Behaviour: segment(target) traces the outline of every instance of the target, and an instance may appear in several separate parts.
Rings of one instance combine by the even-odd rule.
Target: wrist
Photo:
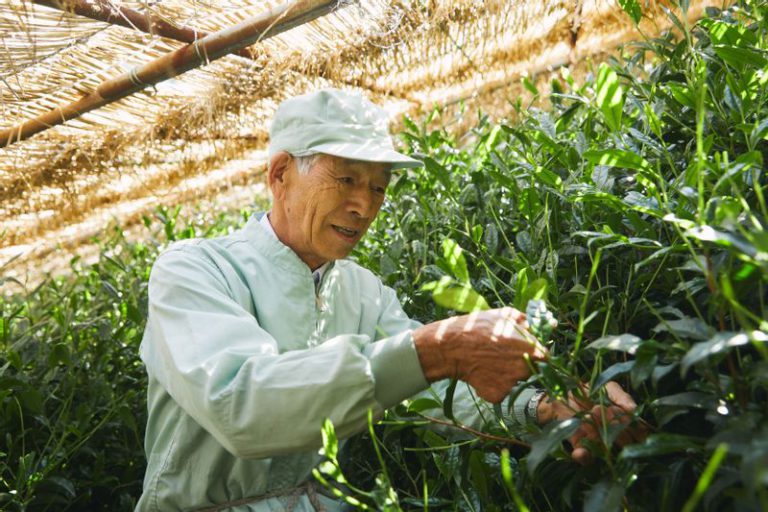
[[[552,421],[566,419],[574,416],[573,411],[569,409],[569,407],[560,401],[554,400],[547,396],[545,396],[538,405],[538,419],[539,425],[543,425]]]
[[[548,398],[550,397],[546,397],[540,401],[538,405],[537,412],[538,421],[539,425],[543,425],[551,421],[555,418],[554,409],[554,403]]]
[[[451,372],[443,354],[437,336],[436,325],[433,323],[419,327],[413,331],[413,338],[414,344],[421,367],[425,377],[428,382],[433,382],[447,378],[457,376]]]

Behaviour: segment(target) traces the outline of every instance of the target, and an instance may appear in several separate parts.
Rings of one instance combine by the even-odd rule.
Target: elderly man
[[[502,402],[516,382],[530,375],[523,356],[540,361],[547,351],[525,332],[525,316],[510,307],[419,325],[404,315],[395,293],[370,272],[345,258],[363,236],[382,205],[392,171],[421,164],[393,150],[385,112],[360,96],[338,90],[323,90],[285,101],[279,108],[272,123],[268,180],[275,201],[269,214],[252,218],[242,230],[218,239],[184,241],[173,245],[155,262],[149,284],[149,317],[140,353],[149,374],[146,449],[149,463],[137,511],[199,510],[259,511],[337,509],[342,505],[307,486],[313,466],[319,461],[320,427],[324,418],[331,418],[341,438],[364,430],[369,408],[377,414],[428,387],[429,383],[455,377],[471,385],[479,396],[491,402]],[[538,411],[540,421],[572,415],[570,408],[543,400],[537,395],[525,397],[521,410]],[[618,410],[631,411],[635,404],[619,389],[614,391]],[[476,420],[466,411],[465,421]]]

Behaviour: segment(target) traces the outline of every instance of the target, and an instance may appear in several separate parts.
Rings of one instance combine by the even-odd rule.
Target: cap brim
[[[314,146],[311,150],[312,153],[322,153],[344,158],[360,161],[390,164],[392,170],[407,168],[411,168],[420,167],[425,165],[420,161],[386,147],[381,147],[368,143],[364,144],[344,143],[327,143]]]

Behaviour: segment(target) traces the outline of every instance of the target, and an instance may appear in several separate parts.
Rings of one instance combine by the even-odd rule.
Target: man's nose
[[[353,189],[348,199],[349,211],[355,215],[367,221],[372,215],[373,200],[372,193],[368,187],[359,186]]]

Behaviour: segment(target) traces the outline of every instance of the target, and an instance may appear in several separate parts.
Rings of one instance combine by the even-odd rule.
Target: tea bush
[[[438,112],[419,122],[408,121],[403,139],[426,166],[395,177],[382,213],[354,256],[397,290],[408,313],[423,322],[477,307],[512,305],[528,312],[553,356],[516,390],[535,384],[560,397],[582,381],[590,383],[590,399],[602,401],[601,384],[615,379],[631,392],[651,433],[643,443],[611,449],[615,429],[604,429],[602,442],[591,446],[595,462],[585,468],[570,462],[565,441],[581,417],[540,429],[520,429],[490,416],[484,429],[451,436],[430,424],[435,407],[450,413],[450,399],[406,402],[347,447],[346,460],[337,460],[332,425],[323,426],[329,460],[317,473],[321,479],[349,479],[351,497],[362,507],[386,509],[501,510],[768,510],[768,365],[766,307],[768,253],[765,160],[768,155],[766,2],[754,0],[715,12],[692,27],[672,16],[682,37],[647,40],[620,60],[600,65],[584,84],[575,84],[566,71],[552,84],[551,111],[515,104],[520,122],[510,125],[479,117],[476,128],[459,139],[434,124],[451,123]],[[144,468],[145,376],[137,354],[146,311],[146,282],[152,261],[166,243],[178,238],[218,235],[241,224],[246,214],[182,217],[177,210],[159,209],[143,242],[128,242],[117,227],[101,243],[101,257],[94,266],[72,261],[72,277],[51,279],[29,293],[3,299],[0,314],[0,510],[131,510],[140,492]],[[556,316],[560,327],[548,330],[548,314]]]
[[[119,226],[114,228],[101,240],[93,240],[102,248],[98,262],[89,266],[73,258],[70,276],[50,279],[27,293],[4,298],[0,311],[0,472],[0,510],[102,510],[107,511],[132,510],[140,493],[146,464],[143,449],[143,434],[146,421],[146,374],[137,353],[146,317],[147,282],[152,262],[167,243],[176,239],[224,234],[244,221],[246,215],[195,215],[179,220],[180,209],[160,208],[153,219],[145,218],[147,238],[142,242],[128,242]]]
[[[444,129],[428,130],[429,122],[409,123],[404,138],[426,166],[400,176],[391,187],[390,200],[357,257],[399,291],[408,312],[425,322],[474,307],[513,305],[524,311],[532,299],[541,299],[555,312],[560,325],[549,341],[553,357],[525,385],[537,385],[560,397],[583,381],[590,383],[594,400],[600,400],[600,386],[616,379],[639,401],[638,413],[652,430],[646,441],[620,450],[610,448],[617,431],[605,428],[603,443],[592,447],[596,462],[585,469],[570,462],[561,442],[579,426],[576,418],[526,435],[532,450],[509,449],[521,459],[504,464],[504,445],[481,435],[458,444],[424,426],[424,408],[437,405],[420,403],[397,409],[379,430],[391,479],[381,478],[367,502],[390,509],[446,505],[463,510],[620,510],[768,510],[768,364],[766,307],[768,270],[768,211],[765,200],[768,117],[767,3],[740,2],[689,27],[670,13],[683,36],[679,41],[670,36],[647,41],[623,59],[600,65],[585,84],[575,84],[565,71],[553,87],[551,112],[516,105],[522,121],[515,125],[495,124],[482,117],[467,143],[456,140]],[[375,453],[353,457],[351,474],[377,474]],[[489,418],[486,433],[510,436],[496,418]]]

